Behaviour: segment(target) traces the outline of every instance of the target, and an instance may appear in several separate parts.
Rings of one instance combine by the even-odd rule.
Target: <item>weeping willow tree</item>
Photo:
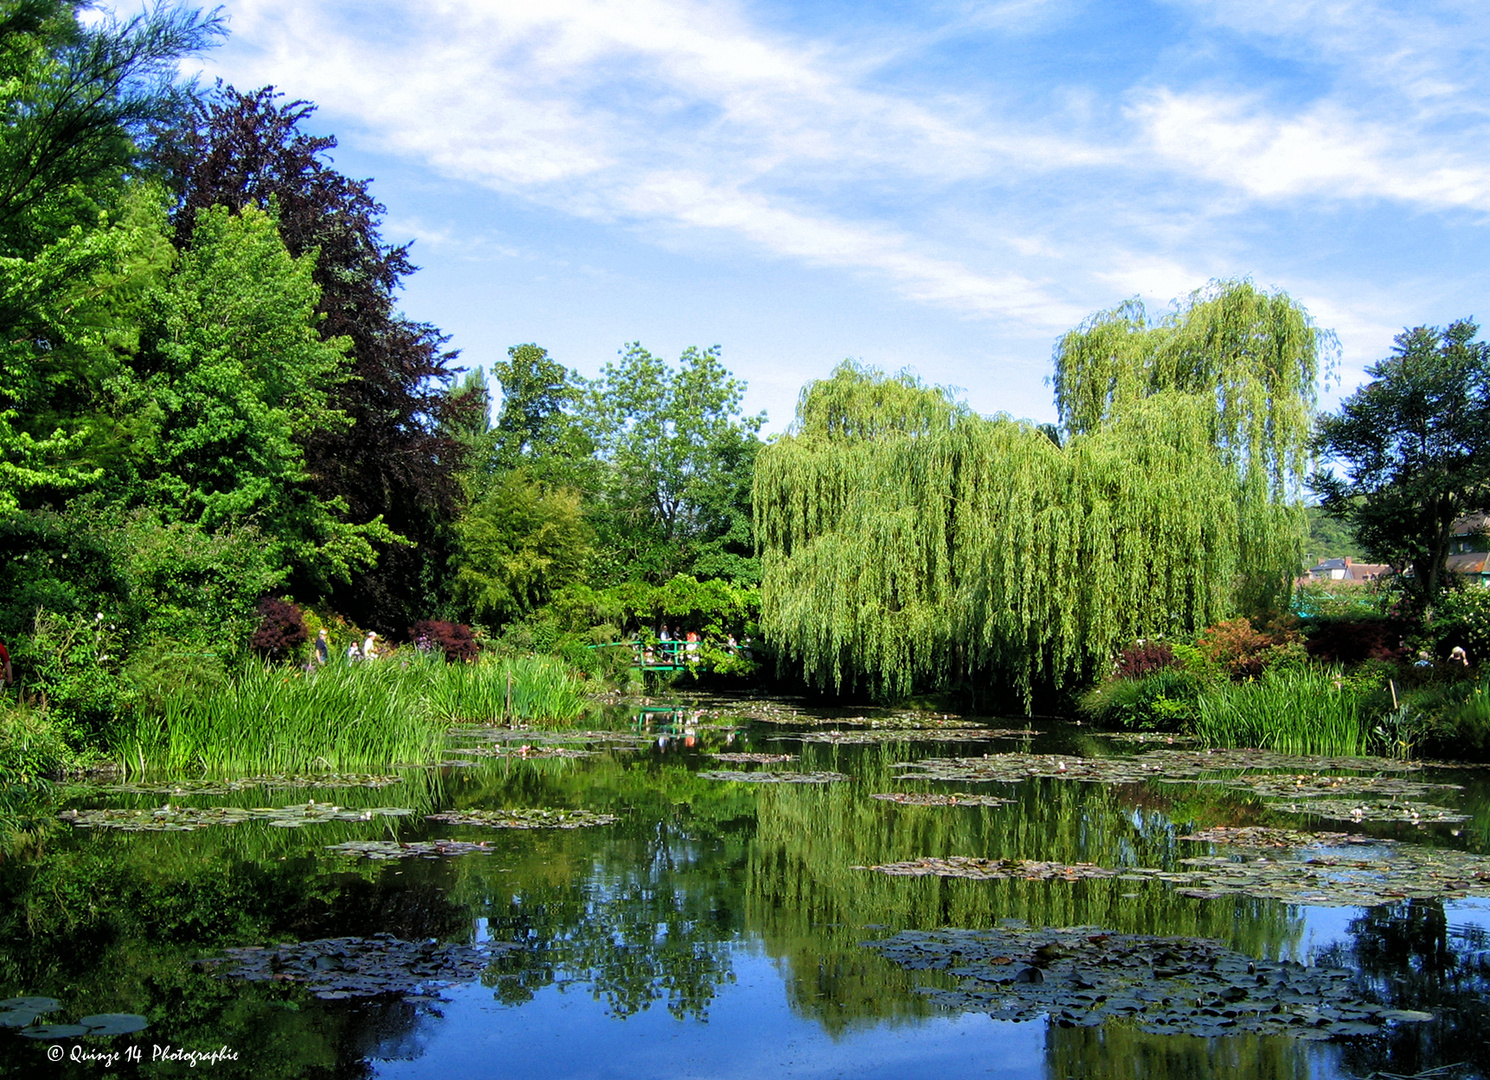
[[[753,499],[763,570],[762,624],[765,634],[811,682],[837,688],[852,684],[888,696],[959,677],[1005,679],[1029,701],[1033,687],[1087,677],[1134,637],[1192,630],[1285,595],[1296,569],[1302,520],[1298,507],[1322,336],[1296,302],[1243,282],[1215,284],[1152,325],[1136,301],[1093,317],[1057,343],[1055,384],[1062,429],[1056,439],[1031,423],[973,414],[942,389],[846,364],[830,378],[804,387],[792,431],[760,454]]]

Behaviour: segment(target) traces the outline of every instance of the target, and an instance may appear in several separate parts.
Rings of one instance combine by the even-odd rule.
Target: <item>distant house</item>
[[[1347,556],[1342,558],[1333,558],[1324,560],[1307,571],[1308,577],[1312,580],[1320,581],[1325,580],[1355,582],[1363,582],[1373,580],[1389,573],[1391,568],[1385,564],[1356,563],[1351,557]]]
[[[1490,517],[1483,513],[1475,513],[1456,520],[1451,529],[1449,551],[1450,555],[1490,552]]]

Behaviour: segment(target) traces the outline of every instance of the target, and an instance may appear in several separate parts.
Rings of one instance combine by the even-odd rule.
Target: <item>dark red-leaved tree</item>
[[[351,339],[354,377],[336,388],[334,404],[353,420],[351,428],[308,434],[303,445],[318,497],[344,500],[350,520],[362,522],[377,516],[413,544],[382,546],[377,567],[348,583],[297,581],[291,584],[300,596],[319,594],[356,621],[390,634],[410,624],[416,613],[438,606],[448,545],[446,525],[452,519],[459,490],[455,475],[462,463],[462,446],[451,434],[466,412],[486,403],[447,394],[456,354],[445,349],[447,339],[433,326],[408,320],[394,305],[400,280],[414,271],[407,247],[384,244],[379,230],[385,209],[369,192],[370,181],[350,179],[329,166],[326,156],[337,140],[300,130],[315,108],[302,100],[283,103],[272,87],[245,94],[219,84],[183,126],[160,134],[156,147],[157,162],[173,180],[179,199],[174,221],[181,243],[189,242],[198,210],[216,205],[276,207],[281,235],[293,255],[319,249],[315,278],[321,289],[322,336]]]
[[[467,625],[437,620],[421,620],[409,629],[410,640],[421,650],[430,651],[436,649],[443,651],[447,662],[473,661],[477,657],[479,650],[472,630]]]
[[[283,660],[291,658],[308,639],[308,632],[301,609],[281,599],[266,597],[257,605],[260,622],[251,639],[250,644],[252,648],[270,659]]]

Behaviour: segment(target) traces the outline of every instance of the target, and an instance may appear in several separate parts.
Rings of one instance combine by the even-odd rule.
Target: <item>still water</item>
[[[974,856],[1168,871],[1219,848],[1181,838],[1198,827],[1264,825],[1366,834],[1448,852],[1487,850],[1490,795],[1482,772],[1458,770],[1432,801],[1470,815],[1454,825],[1334,822],[1274,809],[1253,792],[1200,783],[1089,783],[1060,778],[974,783],[908,777],[898,762],[1013,751],[1105,758],[1143,751],[1060,720],[1038,719],[1039,734],[971,744],[921,730],[906,739],[867,723],[905,718],[698,699],[610,714],[594,722],[623,737],[552,745],[537,734],[508,740],[453,734],[449,765],[395,771],[402,780],[384,787],[258,787],[215,793],[73,791],[22,816],[0,847],[0,996],[55,998],[56,1009],[36,1020],[66,1025],[95,1014],[141,1014],[150,1026],[114,1037],[31,1039],[0,1029],[0,1074],[11,1076],[197,1075],[263,1078],[831,1078],[1344,1078],[1382,1074],[1481,1077],[1489,1063],[1490,899],[1396,900],[1367,908],[1290,903],[1257,895],[1188,896],[1163,877],[991,881],[881,874],[866,867],[928,857]],[[1351,1000],[1434,1016],[1351,1028],[1290,1028],[1287,1034],[1217,1034],[1225,1009],[1197,1018],[1202,1033],[1160,1034],[1121,1018],[1085,1027],[1078,1009],[1014,1021],[937,1000],[967,973],[955,964],[908,966],[862,944],[909,930],[1088,927],[1093,941],[1138,934],[1213,941],[1261,965],[1284,960],[1338,972]],[[519,808],[587,810],[615,818],[572,828],[502,828],[426,820],[431,813]],[[195,809],[220,807],[218,822],[181,832],[78,827],[61,810],[161,810],[156,821],[193,824]],[[816,784],[744,783],[701,776],[719,770],[840,773],[845,778]],[[870,796],[898,792],[994,795],[997,805],[907,805]],[[882,732],[867,742],[800,742],[799,738],[826,729]],[[790,754],[786,763],[722,761],[715,754]],[[252,954],[225,950],[315,942]],[[420,850],[442,839],[473,848]]]

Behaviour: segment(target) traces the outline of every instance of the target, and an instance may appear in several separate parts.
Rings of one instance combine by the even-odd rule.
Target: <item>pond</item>
[[[1490,775],[1476,769],[1204,753],[1182,744],[1114,739],[1066,721],[815,710],[793,702],[685,698],[597,715],[583,734],[462,729],[438,768],[390,768],[381,776],[245,778],[247,783],[134,783],[60,789],[53,803],[16,810],[0,843],[0,1075],[79,1077],[129,1073],[263,1078],[698,1077],[1344,1078],[1383,1075],[1484,1076],[1490,1057]]]

